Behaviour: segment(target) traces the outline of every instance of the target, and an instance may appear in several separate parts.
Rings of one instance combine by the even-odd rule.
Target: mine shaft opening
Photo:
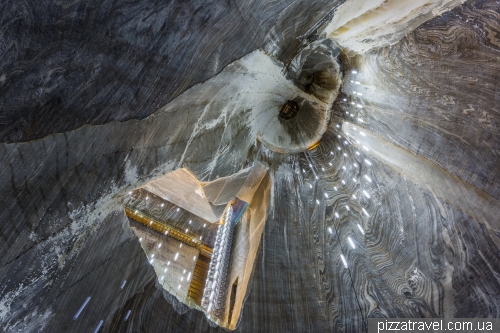
[[[286,120],[291,119],[297,116],[299,110],[299,106],[296,101],[291,100],[287,100],[284,104],[280,106],[279,111],[279,117]]]
[[[163,289],[189,307],[204,312],[208,319],[220,326],[229,329],[235,329],[242,310],[249,279],[252,272],[264,225],[270,197],[270,187],[271,183],[267,167],[257,162],[255,165],[230,176],[217,179],[210,182],[201,182],[186,169],[179,169],[130,192],[124,199],[124,210],[129,219],[129,226],[136,236]]]
[[[230,297],[229,316],[228,322],[230,323],[232,322],[232,318],[235,302],[238,284],[238,277],[235,282],[232,285]]]

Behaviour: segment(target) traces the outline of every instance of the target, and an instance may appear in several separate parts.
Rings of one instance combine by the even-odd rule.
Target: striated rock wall
[[[466,1],[464,0],[377,0],[371,1],[353,0],[344,2],[338,9],[332,19],[325,28],[322,33],[335,40],[346,49],[353,53],[363,54],[371,50],[394,44],[421,24],[452,9]]]
[[[44,137],[51,133],[73,130],[85,124],[98,124],[144,118],[194,85],[206,80],[222,70],[226,65],[260,47],[280,57],[283,62],[291,60],[302,42],[295,37],[313,35],[312,26],[335,8],[340,1],[281,1],[273,2],[259,1],[168,1],[148,0],[121,2],[103,1],[99,3],[39,1],[6,2],[0,5],[0,24],[4,27],[0,44],[0,142],[27,141]]]
[[[93,331],[100,319],[106,332],[223,331],[211,326],[201,312],[186,309],[155,286],[155,274],[128,228],[121,201],[125,192],[183,166],[204,182],[234,173],[260,160],[269,166],[272,182],[271,205],[237,332],[363,332],[367,317],[500,317],[499,242],[498,220],[484,223],[432,189],[444,184],[434,182],[425,188],[409,173],[373,156],[344,131],[343,119],[354,122],[392,145],[404,148],[406,154],[416,154],[477,189],[485,198],[498,200],[498,33],[499,4],[495,1],[473,0],[427,23],[396,44],[355,58],[343,57],[345,69],[358,69],[358,77],[347,76],[326,133],[316,150],[285,155],[273,152],[259,144],[251,115],[257,109],[252,98],[231,104],[232,113],[221,112],[230,102],[214,97],[228,82],[217,78],[194,99],[175,98],[189,87],[207,79],[259,46],[283,63],[276,70],[282,74],[304,43],[313,39],[320,26],[329,21],[337,3],[282,2],[262,4],[257,2],[205,4],[208,11],[174,4],[127,4],[95,19],[82,14],[99,13],[89,4],[33,4],[13,2],[3,4],[3,13],[21,12],[17,21],[5,15],[4,55],[0,77],[2,142],[0,152],[0,325],[4,331],[43,332]],[[123,42],[106,60],[94,80],[76,72],[70,65],[81,60],[86,71],[101,58],[93,53],[116,45],[103,33],[82,33],[83,26],[99,30],[107,24],[117,28],[109,30]],[[205,22],[210,29],[196,28],[199,15],[229,5],[235,12],[222,11]],[[137,29],[151,20],[136,43],[126,29]],[[238,83],[255,74],[238,72],[233,86],[236,97]],[[87,296],[92,297],[77,321],[72,319]],[[275,84],[255,85],[248,91],[256,95]],[[352,104],[343,103],[343,98],[363,105],[351,118]],[[225,31],[228,35],[199,35],[199,31]],[[66,9],[67,24],[52,11]],[[56,60],[61,59],[62,72],[49,70]],[[176,50],[169,63],[160,50]],[[144,70],[133,70],[135,61],[144,61]],[[158,22],[175,32],[164,36]],[[177,22],[169,16],[169,12],[184,13]],[[44,38],[63,31],[59,41]],[[161,12],[162,5],[180,10]],[[344,256],[349,267],[345,269],[339,254]],[[351,248],[346,238],[350,236],[356,248]],[[191,50],[182,53],[180,44]],[[129,282],[119,291],[124,278]],[[115,21],[121,12],[126,18]],[[61,28],[45,28],[57,23]]]
[[[500,5],[491,1],[472,1],[421,26],[393,47],[383,48],[356,58],[351,65],[361,70],[356,79],[362,83],[361,87],[351,83],[353,75],[349,75],[343,88],[344,93],[356,101],[361,99],[365,106],[358,112],[365,121],[364,127],[381,137],[437,164],[496,199],[500,199],[500,184],[497,179],[500,169],[500,93],[498,87],[500,76],[500,41],[494,36],[500,36]],[[362,93],[362,98],[351,94],[356,90]],[[343,103],[340,108],[347,110],[353,109]]]

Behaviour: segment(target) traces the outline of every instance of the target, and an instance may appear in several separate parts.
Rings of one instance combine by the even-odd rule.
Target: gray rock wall
[[[0,23],[4,28],[0,45],[0,142],[27,141],[44,137],[50,133],[72,130],[87,124],[101,124],[132,119],[143,119],[193,85],[204,81],[221,71],[226,65],[258,48],[268,49],[285,61],[290,61],[302,42],[297,36],[307,37],[315,32],[311,27],[329,13],[340,1],[316,1],[312,3],[289,1],[268,2],[262,1],[206,1],[192,2],[155,0],[118,2],[108,0],[94,3],[75,1],[68,3],[48,1],[6,2],[0,5]]]
[[[260,47],[286,65],[337,3],[299,2],[263,4],[256,2],[193,5],[140,3],[123,5],[102,3],[102,7],[77,2],[64,7],[55,3],[3,3],[4,34],[0,78],[2,142],[0,151],[0,326],[6,332],[91,332],[102,318],[105,332],[216,332],[200,312],[186,309],[156,287],[154,273],[130,231],[121,206],[122,196],[129,190],[179,167],[187,166],[202,181],[230,175],[258,160],[268,165],[273,183],[271,205],[238,331],[273,332],[362,332],[367,317],[499,317],[499,221],[478,221],[458,205],[420,186],[408,175],[372,157],[352,140],[344,145],[343,120],[353,108],[341,102],[353,89],[348,75],[326,135],[316,150],[284,156],[262,147],[251,129],[253,119],[238,111],[226,119],[219,118],[225,102],[212,97],[221,86],[212,85],[191,102],[192,111],[177,107],[186,89],[219,73],[228,63]],[[363,108],[357,112],[367,122],[359,124],[385,141],[417,154],[482,192],[485,200],[498,199],[499,98],[498,2],[475,0],[428,22],[395,45],[354,59],[343,57],[345,67],[359,69]],[[200,121],[200,101],[216,102]],[[88,295],[92,298],[77,321],[72,318]],[[344,268],[339,254],[345,255],[349,269]],[[129,282],[123,291],[118,290],[124,278]],[[351,237],[357,249],[350,248],[346,237]],[[242,103],[241,110],[250,109],[255,105]]]

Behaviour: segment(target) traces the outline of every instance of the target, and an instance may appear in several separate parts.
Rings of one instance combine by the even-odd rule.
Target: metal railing
[[[132,208],[128,206],[124,206],[125,212],[127,216],[142,224],[163,234],[167,235],[180,241],[199,250],[204,256],[211,258],[213,250],[209,247],[203,244],[199,239],[189,235],[176,228],[169,225],[163,222],[157,220],[153,217],[145,213]]]

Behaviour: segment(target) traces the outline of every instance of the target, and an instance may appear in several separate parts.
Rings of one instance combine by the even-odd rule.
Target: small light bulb
[[[353,250],[354,249],[356,248],[354,243],[350,237],[346,237],[348,238],[349,245],[350,244]]]
[[[348,265],[346,260],[344,256],[343,255],[342,253],[340,256],[343,263],[346,269],[347,267],[348,269]]]

